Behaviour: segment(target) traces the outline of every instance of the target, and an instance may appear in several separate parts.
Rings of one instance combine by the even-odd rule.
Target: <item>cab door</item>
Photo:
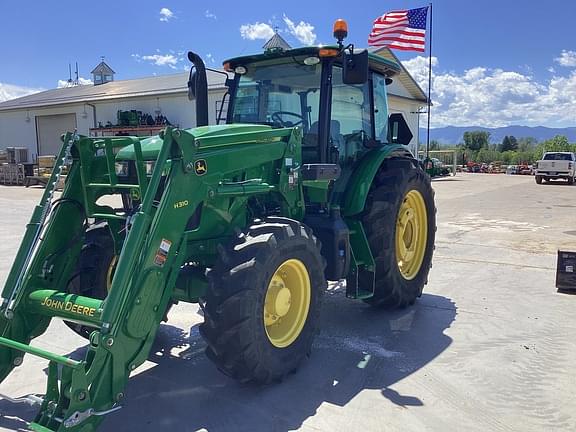
[[[328,149],[329,161],[333,163],[347,164],[358,159],[367,148],[366,144],[374,139],[372,100],[372,81],[370,80],[363,84],[355,85],[343,84],[342,69],[336,66],[333,68],[332,81],[331,114]]]

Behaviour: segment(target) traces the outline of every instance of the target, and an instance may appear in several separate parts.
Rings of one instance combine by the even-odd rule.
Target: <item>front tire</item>
[[[413,160],[393,158],[386,161],[374,181],[368,197],[362,221],[376,265],[374,295],[364,301],[374,306],[381,307],[404,307],[411,304],[420,296],[426,283],[431,265],[435,239],[436,226],[434,194],[429,177]],[[367,287],[371,280],[359,280]]]
[[[87,230],[85,236],[85,241],[82,247],[76,267],[72,276],[67,285],[66,292],[74,294],[104,300],[107,296],[115,266],[116,258],[113,239],[107,224],[99,224]],[[64,321],[66,325],[79,335],[87,339],[96,328],[68,321]]]
[[[299,365],[310,353],[313,339],[318,330],[321,301],[327,284],[324,275],[325,262],[320,254],[320,245],[309,228],[294,220],[283,218],[268,218],[263,222],[254,224],[236,238],[226,247],[220,248],[220,258],[208,275],[209,284],[204,311],[205,321],[199,328],[208,345],[206,353],[222,372],[242,382],[253,382],[266,383],[282,380],[287,374],[295,371]]]
[[[542,184],[542,176],[536,176],[535,179],[536,183],[538,184]]]

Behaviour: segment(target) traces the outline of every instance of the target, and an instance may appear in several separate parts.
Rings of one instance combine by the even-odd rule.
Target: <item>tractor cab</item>
[[[302,131],[302,163],[338,164],[344,167],[356,163],[368,150],[387,144],[408,144],[413,137],[404,118],[399,114],[388,115],[386,86],[392,82],[392,77],[400,72],[400,66],[394,62],[362,49],[355,49],[352,44],[344,45],[343,40],[347,35],[347,23],[338,19],[334,25],[334,34],[338,45],[309,47],[285,50],[279,48],[269,49],[261,54],[233,58],[224,62],[224,70],[233,76],[226,79],[228,90],[222,102],[218,119],[222,119],[225,102],[227,102],[226,124],[242,123],[267,125],[273,128],[286,128],[299,127]],[[189,58],[194,65],[188,82],[190,99],[196,99],[197,126],[207,125],[207,88],[205,68],[200,56],[189,52]]]
[[[289,127],[300,127],[303,133],[302,146],[303,163],[324,163],[346,165],[359,159],[367,150],[388,143],[408,144],[412,137],[403,117],[394,116],[395,125],[391,126],[388,114],[386,86],[400,69],[397,64],[364,50],[355,50],[351,47],[330,46],[326,47],[309,47],[283,51],[279,50],[258,55],[233,58],[224,63],[225,70],[234,73],[234,79],[228,80],[229,96],[227,123],[252,123],[269,125],[274,128]]]

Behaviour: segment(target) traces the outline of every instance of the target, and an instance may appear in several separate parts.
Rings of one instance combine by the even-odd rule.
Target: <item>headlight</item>
[[[145,161],[145,171],[147,176],[151,176],[153,172],[155,165],[155,161]]]
[[[120,162],[115,162],[115,172],[117,176],[122,177],[127,177],[129,174],[129,170],[128,165],[129,167],[128,161],[122,161]]]

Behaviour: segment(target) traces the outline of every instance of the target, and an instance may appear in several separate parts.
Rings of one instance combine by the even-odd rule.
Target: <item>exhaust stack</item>
[[[188,53],[188,58],[193,66],[191,69],[188,84],[188,99],[196,101],[196,126],[204,126],[208,125],[208,101],[207,78],[205,64],[199,55],[190,51]]]

